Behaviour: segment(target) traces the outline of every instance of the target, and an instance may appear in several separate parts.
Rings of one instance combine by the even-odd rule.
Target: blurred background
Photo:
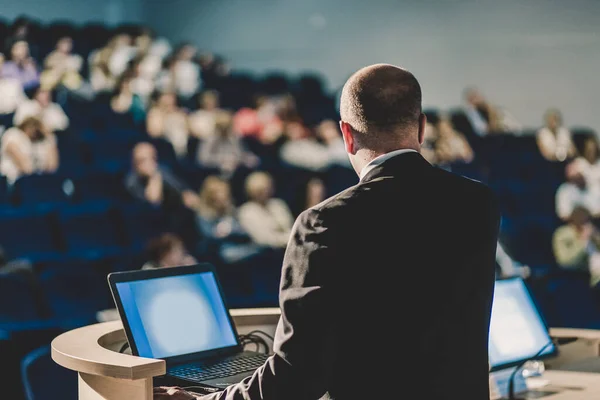
[[[0,371],[0,384],[9,399],[73,398],[73,392],[56,394],[47,387],[71,387],[75,374],[54,365],[48,354],[51,338],[66,330],[115,317],[106,278],[109,272],[166,267],[206,261],[216,265],[230,308],[276,306],[281,261],[294,218],[302,211],[359,181],[348,162],[338,127],[338,97],[344,81],[358,68],[381,61],[409,68],[422,84],[428,124],[422,154],[434,165],[491,185],[499,198],[503,215],[497,260],[498,277],[520,275],[528,280],[550,326],[600,328],[600,231],[600,149],[598,141],[600,80],[595,76],[600,64],[599,2],[592,0],[420,1],[292,0],[115,0],[92,2],[69,0],[0,2],[0,7]],[[45,375],[47,382],[29,379]]]

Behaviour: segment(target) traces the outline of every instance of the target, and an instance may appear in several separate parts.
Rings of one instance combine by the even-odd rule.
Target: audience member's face
[[[180,60],[191,60],[195,57],[196,53],[196,48],[190,45],[186,45],[179,51],[178,58]]]
[[[211,196],[211,200],[215,208],[220,211],[224,211],[230,206],[231,202],[230,191],[226,184],[220,184],[213,189]]]
[[[29,47],[27,42],[23,41],[17,41],[13,46],[11,50],[11,56],[13,61],[17,62],[21,62],[25,60],[29,57]]]
[[[317,131],[321,139],[327,142],[341,138],[341,135],[338,126],[334,121],[330,120],[326,120],[321,123],[317,129]]]
[[[254,188],[252,196],[254,201],[264,204],[270,199],[272,198],[273,194],[273,186],[272,182],[270,178],[265,178],[257,182]]]
[[[476,107],[481,105],[484,103],[484,99],[482,95],[476,90],[471,90],[467,93],[466,98],[467,102],[472,105]]]
[[[448,120],[443,119],[439,121],[438,126],[438,133],[442,136],[446,136],[452,133],[452,126]]]
[[[287,124],[286,130],[286,134],[290,140],[299,140],[305,138],[306,134],[306,132],[304,126],[300,123],[296,122],[292,122]]]
[[[114,43],[116,48],[117,48],[125,46],[130,46],[132,42],[132,39],[130,35],[124,34],[118,34],[114,39]]]
[[[585,143],[583,153],[584,158],[585,158],[590,162],[594,162],[597,160],[598,156],[598,147],[597,143],[595,139],[589,139],[585,141]]]
[[[219,100],[217,95],[213,93],[209,92],[203,95],[201,103],[203,109],[208,110],[213,110],[218,108],[219,106]]]
[[[73,42],[72,44],[72,39],[69,37],[65,37],[60,39],[57,43],[56,47],[58,51],[64,54],[70,54],[72,50]]]
[[[48,90],[43,90],[41,89],[36,92],[35,99],[42,107],[44,107],[48,106],[51,102],[51,98],[50,93]]]
[[[175,109],[176,108],[177,100],[175,94],[171,93],[165,93],[160,96],[159,101],[159,107],[169,110]]]
[[[153,176],[156,172],[158,167],[156,149],[155,151],[154,147],[148,144],[141,144],[134,149],[133,162],[134,169],[137,174],[142,177],[149,177]]]
[[[160,261],[161,267],[174,267],[183,265],[187,256],[184,246],[180,243],[176,243],[171,249]]]
[[[554,113],[549,113],[546,118],[546,124],[549,129],[554,131],[554,130],[558,129],[561,125],[561,118],[559,114],[552,112]]]

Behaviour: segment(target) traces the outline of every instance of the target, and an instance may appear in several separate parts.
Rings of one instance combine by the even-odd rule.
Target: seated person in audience
[[[104,92],[110,92],[115,89],[117,82],[117,77],[113,76],[109,67],[109,62],[112,50],[106,47],[92,53],[89,60],[90,68],[89,78],[91,86],[95,93]]]
[[[24,121],[27,117],[37,117],[42,123],[44,128],[51,132],[64,131],[69,125],[69,120],[67,116],[60,105],[52,101],[52,95],[49,90],[40,86],[35,92],[32,99],[22,102],[17,109],[14,116],[14,124],[18,125]]]
[[[132,76],[131,87],[132,92],[141,99],[144,106],[148,106],[155,91],[155,84],[153,78],[143,71],[143,56],[137,58],[132,61],[127,73]]]
[[[242,227],[238,218],[238,214],[231,196],[231,190],[228,182],[215,176],[209,176],[204,181],[200,193],[200,198],[197,210],[197,218],[199,226],[204,238],[203,253],[208,248],[216,247],[216,251],[221,259],[229,264],[259,253],[260,247],[253,244],[248,234]]]
[[[519,133],[522,131],[522,125],[505,109],[495,106],[488,102],[478,89],[472,87],[465,90],[464,93],[465,106],[464,111],[470,125],[472,133],[478,136],[484,136],[490,133],[506,133],[504,132]]]
[[[189,124],[191,133],[196,137],[202,140],[204,140],[215,135],[216,133],[216,124],[218,115],[224,113],[225,111],[219,108],[219,94],[215,91],[210,90],[201,93],[199,96],[199,109],[189,115]]]
[[[285,202],[279,199],[273,198],[274,191],[272,178],[269,174],[262,172],[255,172],[248,176],[246,180],[246,190],[249,201],[244,204],[240,207],[239,216],[240,222],[242,226],[248,233],[254,242],[260,245],[276,248],[285,248],[287,244],[294,220],[292,215],[288,207]]]
[[[2,67],[2,76],[6,78],[12,78],[16,79],[20,82],[23,89],[26,90],[35,87],[39,84],[39,73],[34,60],[30,57],[29,50],[29,46],[27,42],[22,40],[18,40],[12,44],[10,52],[10,60],[5,62]]]
[[[110,54],[108,61],[108,66],[112,76],[118,77],[124,74],[127,70],[129,64],[135,57],[137,49],[133,45],[133,38],[128,33],[120,32],[112,38],[108,45]]]
[[[201,83],[200,71],[200,67],[198,63],[195,59],[197,55],[197,49],[192,45],[187,43],[180,46],[178,50],[175,53],[175,58],[173,68],[173,81],[176,93],[184,99],[188,99],[195,95],[200,87]]]
[[[143,270],[147,270],[160,268],[193,265],[197,263],[196,259],[188,253],[182,240],[177,235],[170,233],[165,233],[160,236],[151,240],[148,244],[146,251],[148,256],[148,260],[142,267]]]
[[[71,37],[66,36],[59,39],[56,44],[55,50],[50,53],[46,58],[44,62],[45,71],[43,71],[40,79],[45,87],[54,88],[60,84],[70,90],[75,90],[80,88],[83,81],[80,72],[83,62],[81,56],[72,53],[73,42]]]
[[[266,143],[272,142],[271,137],[264,137],[265,131],[269,125],[273,126],[282,124],[282,120],[277,115],[276,109],[271,101],[265,96],[260,95],[255,98],[253,107],[243,107],[234,114],[233,121],[234,131],[241,136],[253,138],[261,142]],[[284,132],[281,128],[280,133]],[[269,134],[274,133],[271,130]]]
[[[4,55],[0,52],[0,118],[4,115],[14,113],[21,102],[25,101],[26,97],[22,87],[21,83],[17,78],[4,76],[2,72],[5,59]],[[0,125],[2,125],[1,120]]]
[[[585,271],[590,273],[591,277],[591,286],[596,286],[600,281],[600,233],[592,223],[589,211],[583,207],[576,207],[573,211],[566,225],[559,227],[554,234],[553,239],[553,247],[556,260],[559,266],[566,269]]]
[[[583,148],[581,151],[581,155],[572,162],[575,164],[579,164],[577,168],[581,170],[586,181],[586,185],[590,187],[595,187],[600,186],[600,148],[597,137],[594,135],[588,135],[583,142]]]
[[[500,278],[514,277],[516,276],[524,278],[528,278],[531,272],[529,267],[522,264],[518,262],[509,256],[504,249],[500,242],[497,243],[496,258],[496,262],[499,268],[499,274],[498,274]]]
[[[190,209],[195,209],[199,201],[199,197],[165,167],[160,166],[158,163],[156,150],[152,144],[143,142],[136,145],[133,150],[132,163],[133,168],[126,178],[126,188],[133,197],[139,200],[147,202],[153,205],[160,206],[167,209],[171,208],[175,209],[182,205]]]
[[[113,95],[110,101],[110,106],[113,112],[120,114],[130,114],[135,124],[140,124],[144,122],[146,118],[146,112],[142,101],[137,95],[133,93],[131,86],[132,76],[129,74],[124,74],[121,78]]]
[[[154,104],[148,112],[146,125],[149,136],[157,138],[162,137],[171,143],[178,157],[183,157],[187,152],[187,147],[189,135],[189,130],[187,116],[185,112],[178,106],[176,94],[172,92],[165,92],[159,94]]]
[[[421,154],[429,163],[433,165],[437,165],[438,161],[436,151],[436,143],[439,137],[437,128],[431,122],[427,121],[425,128],[424,136],[424,140],[421,146]]]
[[[345,150],[345,147],[342,136],[337,123],[332,120],[323,120],[316,128],[316,133],[317,137],[324,146],[329,154],[329,166],[336,165],[352,168],[349,158]]]
[[[539,150],[543,157],[549,161],[563,161],[576,156],[576,149],[574,145],[570,131],[562,125],[562,117],[560,111],[556,109],[549,109],[545,115],[545,126],[538,131],[537,136],[537,142]]]
[[[233,131],[231,117],[229,114],[223,113],[218,115],[216,125],[216,134],[205,141],[200,147],[198,154],[198,162],[203,166],[220,169],[221,173],[227,176],[233,174],[238,167],[243,166],[249,168],[253,168],[258,165],[259,159],[245,148],[239,136]]]
[[[313,207],[325,200],[327,196],[325,186],[322,180],[318,178],[311,178],[307,184],[306,191],[306,195],[305,208],[303,209],[308,209]]]
[[[435,145],[436,160],[439,165],[447,165],[455,163],[469,163],[473,160],[474,156],[473,150],[463,134],[455,130],[451,122],[448,118],[440,118],[440,119],[437,125],[437,139]]]
[[[27,117],[18,126],[8,129],[2,136],[0,140],[0,173],[7,177],[8,183],[14,183],[19,177],[36,173],[51,173],[56,171],[59,165],[59,157],[56,139],[54,134],[44,129],[41,122],[35,117]]]
[[[321,131],[323,137],[326,141],[322,143],[299,121],[291,121],[286,124],[284,134],[287,140],[282,146],[280,150],[280,156],[283,162],[296,167],[311,171],[319,172],[324,170],[331,165],[334,160],[338,162],[342,161],[337,133],[333,134],[331,129],[326,129]]]
[[[556,193],[556,210],[557,214],[563,221],[567,221],[570,217],[574,209],[578,206],[584,207],[591,213],[594,218],[600,217],[600,189],[597,185],[593,186],[588,185],[585,178],[581,163],[571,163],[566,168],[566,172],[567,182],[560,185]]]

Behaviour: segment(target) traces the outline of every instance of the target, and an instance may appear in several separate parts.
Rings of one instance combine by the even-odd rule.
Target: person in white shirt
[[[183,44],[176,53],[173,68],[174,85],[178,95],[184,98],[188,99],[196,94],[201,85],[200,68],[199,64],[193,59],[196,57],[197,49],[193,46],[189,44]]]
[[[46,58],[44,62],[45,69],[42,73],[40,79],[43,86],[49,87],[53,88],[60,84],[71,90],[79,89],[83,83],[83,79],[79,73],[83,63],[82,57],[72,53],[73,42],[71,37],[66,36],[61,38],[57,41],[55,50],[50,53]]]
[[[210,90],[202,93],[199,97],[199,106],[200,108],[189,115],[190,132],[196,137],[200,139],[206,139],[215,135],[216,131],[218,115],[224,112],[223,110],[219,108],[219,96],[218,92]]]
[[[566,170],[567,182],[561,184],[556,193],[556,210],[557,214],[563,221],[567,221],[570,217],[574,209],[579,206],[586,208],[591,214],[595,218],[600,216],[600,188],[596,186],[592,186],[588,185],[584,176],[580,163],[572,163],[567,166]]]
[[[544,158],[550,161],[564,161],[576,155],[576,149],[573,143],[571,133],[568,129],[564,127],[560,111],[556,109],[550,109],[545,114],[545,126],[538,131],[537,136],[537,142],[540,152]]]
[[[14,183],[19,177],[36,173],[48,173],[55,172],[59,165],[59,155],[55,135],[43,129],[40,121],[34,117],[28,117],[16,127],[8,129],[2,136],[0,140],[0,173],[5,176],[10,184]]]
[[[18,79],[10,77],[4,77],[1,72],[6,57],[0,52],[0,115],[5,114],[10,114],[14,112],[20,103],[26,100],[26,97],[22,87],[21,83]]]
[[[20,104],[15,113],[14,118],[14,124],[19,126],[27,117],[37,117],[42,123],[44,128],[51,132],[64,131],[69,125],[69,120],[67,116],[60,105],[51,101],[51,92],[43,87],[39,87],[31,100],[27,100]]]
[[[147,126],[148,134],[152,137],[163,137],[171,143],[178,157],[186,156],[187,152],[187,147],[189,136],[189,130],[187,116],[185,112],[178,106],[176,94],[168,91],[159,95],[154,105],[147,114]]]
[[[594,135],[590,135],[585,138],[581,152],[581,156],[577,157],[572,163],[578,164],[578,167],[581,171],[586,181],[587,187],[596,187],[600,186],[600,146],[597,137]]]
[[[509,256],[499,241],[498,241],[496,251],[496,262],[500,268],[500,277],[505,278],[518,276],[524,278],[529,278],[531,271],[529,267],[518,262]]]
[[[293,217],[287,205],[280,199],[273,198],[274,189],[272,179],[269,174],[262,172],[255,172],[248,176],[246,180],[246,190],[249,200],[239,208],[239,221],[242,226],[256,244],[276,248],[285,248],[287,244],[291,231],[293,223]]]

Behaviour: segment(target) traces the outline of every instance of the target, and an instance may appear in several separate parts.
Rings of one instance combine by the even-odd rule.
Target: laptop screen
[[[522,279],[496,280],[489,338],[489,356],[492,369],[498,369],[503,366],[513,365],[521,361],[527,360],[535,355],[551,341],[548,331],[543,319]],[[550,345],[540,356],[555,353],[556,349],[554,345]]]
[[[234,330],[229,321],[228,314],[220,294],[216,279],[212,272],[203,272],[183,275],[124,282],[117,282],[116,286],[139,356],[153,358],[166,358],[232,346],[237,344]]]

